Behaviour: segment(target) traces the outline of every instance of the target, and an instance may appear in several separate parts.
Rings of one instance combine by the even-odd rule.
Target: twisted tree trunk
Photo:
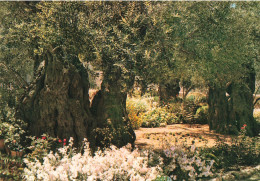
[[[48,53],[45,57],[45,65],[41,67],[41,72],[39,72],[38,76],[34,83],[29,88],[27,94],[21,101],[21,105],[19,109],[22,118],[29,123],[29,133],[36,136],[40,136],[44,133],[46,133],[53,137],[65,138],[74,137],[75,142],[77,143],[87,137],[88,129],[88,123],[94,121],[89,109],[89,97],[88,93],[89,85],[87,72],[82,68],[79,70],[75,65],[80,66],[79,61],[76,57],[71,57],[71,61],[73,61],[74,65],[70,62],[61,60],[58,56]]]
[[[238,134],[242,127],[246,124],[247,135],[251,136],[255,136],[259,134],[259,128],[257,123],[253,116],[254,103],[253,105],[254,100],[253,96],[255,88],[255,73],[252,65],[248,64],[246,68],[248,69],[248,74],[241,78],[239,83],[230,83],[227,88],[211,87],[209,90],[208,102],[209,106],[209,124],[211,130],[215,130],[219,133],[225,133]],[[228,92],[229,96],[226,95]]]
[[[214,130],[219,133],[226,133],[228,132],[228,128],[227,128],[229,123],[228,116],[228,101],[226,96],[226,92],[224,88],[211,87],[210,86],[208,95],[209,115],[209,124],[210,130]]]
[[[230,99],[229,103],[230,115],[230,119],[233,123],[233,124],[239,132],[242,126],[246,124],[246,130],[248,135],[251,136],[255,136],[259,134],[259,128],[257,123],[253,116],[254,104],[254,99],[253,95],[255,90],[255,73],[253,67],[252,69],[252,65],[248,65],[247,69],[252,71],[249,71],[248,75],[244,76],[240,83],[234,83],[230,84],[229,89]]]
[[[74,138],[76,145],[80,145],[81,141],[85,138],[87,138],[92,148],[108,146],[111,144],[121,147],[129,143],[134,143],[135,139],[135,135],[128,123],[125,109],[126,98],[126,94],[121,92],[120,84],[117,80],[103,81],[108,85],[104,88],[95,96],[91,108],[89,98],[89,85],[88,74],[76,56],[64,60],[62,56],[49,53],[45,55],[45,65],[40,66],[37,78],[28,89],[26,96],[22,98],[20,107],[18,109],[21,118],[30,124],[28,128],[31,135],[40,136],[44,133],[46,133],[53,137],[58,137],[64,139]],[[112,85],[113,82],[117,84]]]
[[[133,146],[136,138],[133,130],[130,124],[126,110],[126,101],[127,95],[126,90],[122,83],[123,79],[120,67],[119,69],[111,70],[104,74],[104,79],[102,83],[101,89],[95,96],[92,102],[91,109],[92,113],[96,116],[96,121],[94,125],[92,125],[93,129],[92,130],[92,137],[96,137],[96,145],[100,147],[105,147],[111,144],[121,147],[129,143]]]

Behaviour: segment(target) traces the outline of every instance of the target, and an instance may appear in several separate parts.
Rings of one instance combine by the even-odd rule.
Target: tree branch
[[[17,80],[21,85],[22,83],[22,86],[19,86],[24,88],[29,86],[29,85],[24,79],[17,71],[12,68],[8,66],[3,63],[0,63],[0,67],[1,66],[5,67],[6,70],[11,72],[14,73],[15,76]]]

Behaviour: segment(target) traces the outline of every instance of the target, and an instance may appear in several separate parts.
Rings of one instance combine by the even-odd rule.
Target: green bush
[[[195,95],[191,95],[187,97],[186,100],[187,101],[189,101],[194,102],[196,98]]]
[[[129,98],[127,101],[127,110],[129,119],[131,124],[134,129],[138,129],[140,127],[159,127],[163,125],[168,125],[176,123],[180,123],[180,120],[179,116],[178,116],[181,110],[180,109],[181,104],[179,103],[170,103],[165,105],[161,105],[159,106],[157,102],[154,101],[152,97],[140,97],[136,98]]]
[[[197,109],[201,106],[197,104],[194,101],[190,100],[188,102],[187,100],[181,112],[181,113],[180,117],[183,123],[187,123],[192,124],[196,123],[197,119],[195,117]]]
[[[28,148],[29,152],[26,156],[26,158],[32,161],[33,161],[36,159],[40,161],[41,163],[43,162],[43,158],[51,151],[52,151],[56,152],[58,149],[59,148],[66,145],[68,140],[64,139],[53,138],[46,134],[43,134],[40,138],[38,137],[32,136],[28,137],[31,141],[30,145]]]
[[[24,149],[22,145],[24,144],[27,125],[23,120],[17,119],[15,117],[15,112],[14,108],[11,108],[7,106],[0,110],[0,128],[1,138],[4,139],[5,139],[5,143],[8,148],[14,151],[23,151]]]
[[[4,180],[2,181],[9,180],[23,180],[22,176],[23,170],[23,162],[21,158],[14,158],[0,152],[0,180]]]
[[[145,112],[142,116],[142,127],[159,127],[162,123],[167,124],[171,124],[176,123],[178,119],[177,116],[172,113],[168,112],[167,107],[168,106],[163,106],[165,107],[158,107],[150,111]]]
[[[196,120],[196,123],[203,124],[207,124],[208,122],[208,106],[201,106],[203,107],[199,107],[196,112],[195,116],[194,116]]]
[[[228,144],[222,141],[219,141],[216,146],[215,146],[211,148],[207,148],[203,149],[201,153],[206,157],[207,157],[211,158],[215,160],[215,165],[217,169],[227,169],[233,166],[256,165],[260,163],[260,138],[258,137],[254,137],[252,138],[247,136],[241,135],[240,136],[233,138],[231,144]]]

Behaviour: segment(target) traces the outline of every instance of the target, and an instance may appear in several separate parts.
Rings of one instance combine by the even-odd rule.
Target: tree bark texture
[[[89,87],[88,74],[77,57],[70,57],[69,60],[64,60],[50,53],[45,58],[45,65],[41,67],[36,79],[30,86],[26,95],[22,98],[20,107],[18,108],[20,116],[24,120],[29,124],[28,129],[30,134],[36,136],[40,136],[44,133],[46,133],[53,137],[58,137],[63,139],[73,137],[76,145],[80,145],[81,141],[85,138],[87,138],[92,148],[113,144],[119,147],[123,146],[130,142],[133,143],[135,139],[135,135],[132,129],[128,126],[127,121],[123,121],[123,116],[127,117],[125,111],[126,94],[116,91],[117,86],[112,89],[108,90],[103,89],[97,93],[93,100],[92,107],[90,107],[89,94],[88,95]],[[112,140],[111,134],[116,134]]]
[[[249,87],[244,84],[234,84],[232,85],[232,89],[231,98],[229,103],[230,109],[230,119],[239,131],[243,125],[246,124],[246,128],[247,132],[248,135],[252,136],[257,134],[257,125],[255,119],[254,121],[253,112],[253,108],[254,110],[253,103],[253,94],[249,88]]]
[[[209,115],[209,124],[210,130],[214,130],[219,133],[226,133],[228,129],[227,130],[228,120],[228,101],[226,96],[226,92],[224,88],[221,88],[211,87],[210,86],[208,95]]]
[[[259,134],[259,126],[253,116],[254,105],[253,104],[254,100],[253,96],[255,88],[255,71],[249,71],[248,75],[244,76],[239,83],[230,83],[227,88],[223,88],[211,87],[209,90],[208,102],[209,106],[209,125],[211,130],[215,130],[219,133],[225,133],[238,134],[242,127],[246,124],[246,129],[247,135],[251,136],[255,136]]]
[[[255,73],[252,69],[252,67],[247,76],[243,77],[243,78],[240,83],[234,83],[230,84],[228,91],[230,95],[229,108],[230,106],[230,119],[239,131],[243,125],[246,124],[246,130],[248,135],[251,136],[255,136],[259,134],[259,128],[257,123],[253,116],[254,106],[254,96],[253,96],[255,89]],[[253,66],[248,65],[248,69]]]
[[[88,123],[94,120],[89,110],[89,102],[88,91],[89,87],[87,73],[83,71],[79,71],[76,66],[67,62],[61,61],[55,56],[49,53],[45,60],[45,64],[34,83],[29,87],[27,96],[22,99],[22,103],[20,107],[20,112],[23,119],[29,123],[29,133],[36,136],[40,136],[44,133],[46,133],[53,137],[66,138],[73,137],[76,143],[87,137]]]
[[[127,95],[126,90],[122,83],[123,80],[120,68],[115,70],[111,70],[104,74],[104,79],[102,83],[101,89],[95,96],[92,102],[91,109],[92,113],[96,116],[96,120],[97,120],[93,126],[93,133],[96,138],[96,142],[97,146],[101,147],[105,147],[111,144],[121,147],[129,143],[131,143],[133,147],[136,138],[133,130],[130,124],[126,110],[126,101]]]

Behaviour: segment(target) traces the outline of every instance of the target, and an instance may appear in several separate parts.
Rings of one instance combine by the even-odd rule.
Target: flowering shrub
[[[36,159],[40,161],[41,163],[43,162],[43,158],[48,155],[48,154],[51,150],[53,151],[57,151],[57,149],[63,147],[63,145],[66,145],[66,139],[62,140],[57,138],[53,138],[45,134],[43,134],[40,138],[38,137],[32,136],[28,137],[31,141],[31,143],[29,147],[27,148],[31,151],[30,152],[26,157],[27,159],[32,161]]]
[[[240,134],[240,135],[245,136],[246,134],[246,129],[247,125],[245,124],[241,127]]]
[[[127,103],[126,106],[128,114],[129,119],[131,124],[134,130],[135,129],[139,129],[142,124],[142,117],[141,119],[142,114],[150,109],[151,109],[151,101],[150,103],[149,99],[141,98],[143,99],[129,98],[131,99],[127,99]]]
[[[174,113],[173,114],[169,108],[169,105],[160,106],[150,97],[144,97],[140,99],[135,98],[131,98],[127,100],[127,110],[129,119],[131,124],[134,129],[137,129],[141,127],[158,127],[161,125],[171,124],[179,122],[177,117]]]
[[[134,107],[130,107],[128,108],[129,114],[128,112],[128,117],[130,121],[132,128],[135,129],[135,130],[140,128],[142,124],[141,114],[137,114],[133,108]]]
[[[141,116],[142,120],[142,127],[159,127],[162,123],[169,124],[175,123],[177,122],[177,118],[174,114],[167,111],[167,106],[163,106],[165,107],[157,107],[151,110],[146,112]]]
[[[141,156],[137,149],[132,152],[125,147],[119,149],[113,146],[103,151],[97,151],[94,156],[91,156],[91,151],[88,146],[88,142],[85,142],[84,150],[84,154],[78,153],[72,148],[73,140],[71,137],[69,145],[59,149],[55,154],[52,151],[47,155],[43,158],[43,164],[37,159],[34,160],[24,159],[24,161],[27,166],[24,170],[24,178],[27,180],[73,180],[119,180],[154,180],[159,175],[160,169],[159,167],[148,167],[147,164],[148,160],[148,156]]]
[[[162,157],[165,157],[164,161],[165,165],[164,168],[164,172],[174,180],[194,180],[200,178],[204,178],[213,175],[212,171],[214,160],[207,160],[202,158],[199,154],[194,145],[190,147],[184,146],[179,146],[181,145],[177,146],[173,146],[168,149],[167,148],[164,152],[164,156]]]

